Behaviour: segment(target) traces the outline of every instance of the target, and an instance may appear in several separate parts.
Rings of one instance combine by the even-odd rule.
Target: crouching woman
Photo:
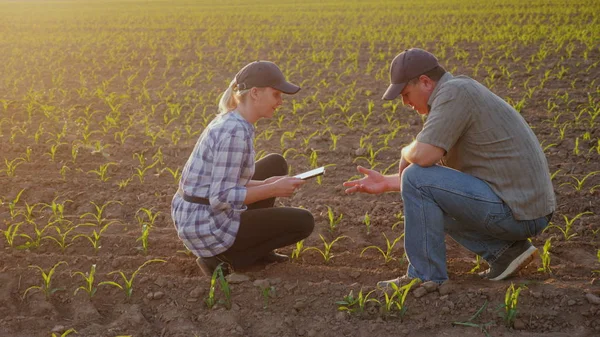
[[[172,201],[172,216],[179,237],[188,249],[198,256],[197,262],[204,274],[209,276],[221,262],[224,272],[228,273],[237,268],[243,268],[258,262],[284,262],[287,256],[276,253],[275,249],[294,244],[310,235],[314,226],[314,219],[311,213],[304,209],[288,207],[274,207],[275,197],[289,197],[306,181],[288,176],[288,164],[280,154],[270,154],[255,162],[255,152],[253,147],[254,123],[261,118],[271,118],[282,102],[282,94],[296,94],[301,88],[286,81],[282,72],[273,62],[257,61],[247,65],[238,72],[227,90],[223,93],[219,105],[219,113],[201,134],[183,170],[178,190]]]

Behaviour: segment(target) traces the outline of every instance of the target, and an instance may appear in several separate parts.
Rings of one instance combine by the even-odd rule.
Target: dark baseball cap
[[[269,61],[255,61],[245,66],[236,74],[235,79],[239,90],[245,90],[254,87],[262,88],[263,87],[270,87],[278,90],[286,94],[296,94],[300,89],[300,87],[294,84],[287,82],[282,72],[277,65]]]
[[[432,54],[424,50],[417,48],[412,48],[404,51],[397,55],[393,60],[390,67],[390,79],[391,83],[381,99],[391,100],[396,98],[402,91],[407,83],[411,80],[418,77],[424,73],[435,68],[439,65],[437,58]]]

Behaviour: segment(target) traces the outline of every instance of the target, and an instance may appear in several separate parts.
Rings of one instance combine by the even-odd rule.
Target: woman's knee
[[[296,215],[295,213],[295,218],[297,222],[297,227],[298,231],[301,235],[304,238],[308,237],[313,231],[315,222],[312,213],[306,210],[302,209],[297,209]]]
[[[266,155],[263,159],[268,162],[268,166],[273,170],[275,176],[283,176],[288,174],[289,170],[288,168],[288,164],[286,160],[282,155],[274,153],[273,153]]]

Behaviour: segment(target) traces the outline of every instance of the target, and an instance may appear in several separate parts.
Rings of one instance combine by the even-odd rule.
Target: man
[[[395,57],[390,68],[391,84],[382,98],[386,101],[401,95],[404,104],[410,106],[420,114],[428,116],[423,128],[412,143],[402,149],[398,175],[389,176],[361,167],[357,170],[366,176],[358,180],[345,182],[346,193],[360,192],[374,194],[400,190],[404,205],[405,227],[405,249],[409,262],[407,274],[392,280],[379,282],[378,286],[387,286],[391,283],[401,284],[413,278],[441,283],[447,279],[445,247],[445,232],[465,248],[483,257],[491,267],[480,276],[492,280],[502,280],[513,275],[532,261],[537,251],[527,239],[538,234],[548,225],[556,204],[547,162],[538,140],[523,118],[515,109],[478,82],[465,76],[454,76],[443,69],[432,54],[421,49],[414,48],[406,50]]]

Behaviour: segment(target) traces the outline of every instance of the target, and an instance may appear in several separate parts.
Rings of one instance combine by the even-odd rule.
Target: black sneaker
[[[211,257],[197,257],[196,262],[205,276],[212,277],[215,270],[221,263],[221,268],[224,276],[230,274],[232,270],[230,263],[223,257],[218,255]]]
[[[517,241],[502,254],[495,262],[491,264],[489,269],[483,272],[479,273],[479,276],[494,281],[499,281],[507,278],[515,274],[530,263],[531,263],[537,254],[537,250],[527,239],[522,241]]]
[[[261,261],[268,263],[276,263],[285,262],[289,260],[290,258],[286,255],[281,254],[274,252],[276,251],[271,251],[271,252],[261,258]]]

